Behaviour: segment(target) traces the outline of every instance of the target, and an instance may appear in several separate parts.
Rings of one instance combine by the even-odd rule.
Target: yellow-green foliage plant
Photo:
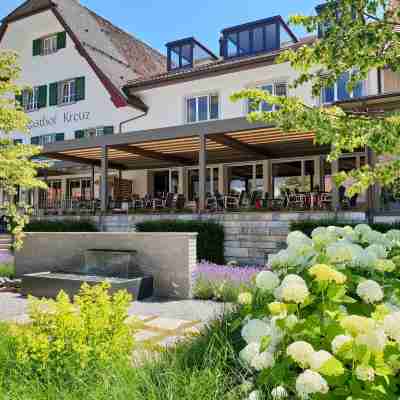
[[[132,297],[125,291],[120,291],[112,295],[108,294],[109,284],[104,283],[96,286],[83,285],[79,294],[75,297],[73,303],[64,292],[60,292],[56,300],[41,300],[30,297],[29,315],[32,321],[29,325],[16,326],[12,329],[16,346],[16,362],[21,374],[27,376],[46,380],[76,378],[95,374],[112,365],[123,363],[127,366],[131,360],[134,342],[133,337],[133,328],[127,321],[129,304]]]
[[[399,281],[400,271],[399,255],[400,231],[392,230],[385,234],[374,231],[367,225],[359,225],[354,228],[321,227],[314,230],[311,238],[300,232],[291,232],[287,240],[288,248],[270,258],[271,270],[260,272],[256,278],[254,291],[238,299],[242,306],[242,315],[237,322],[241,321],[243,346],[238,357],[246,370],[253,389],[249,396],[251,400],[273,399],[340,400],[398,400],[400,395],[400,285]]]

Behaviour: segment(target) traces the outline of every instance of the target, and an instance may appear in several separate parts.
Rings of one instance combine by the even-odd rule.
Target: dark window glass
[[[196,122],[196,98],[192,98],[187,100],[187,122],[191,123],[192,122]]]
[[[250,32],[248,31],[243,31],[239,33],[239,55],[243,55],[251,53],[250,52]]]
[[[323,88],[322,93],[322,102],[325,103],[330,103],[334,102],[335,98],[335,91],[333,86],[329,86],[331,87],[327,87]]]
[[[170,60],[171,64],[171,69],[179,68],[180,63],[179,62],[179,48],[175,48],[171,49],[171,56]]]
[[[265,102],[264,101],[261,105],[261,110],[267,112],[272,111],[273,108],[272,105]],[[273,94],[273,85],[271,84],[269,85],[263,86],[262,89],[263,90],[271,94]]]
[[[198,120],[200,121],[204,121],[208,119],[208,96],[198,97]]]
[[[182,46],[181,51],[181,66],[184,67],[192,64],[192,46],[189,44]]]
[[[349,81],[349,74],[350,73],[346,72],[339,77],[337,84],[337,89],[338,93],[337,94],[338,100],[346,100],[350,98],[350,95],[347,89],[347,85]]]
[[[364,96],[364,91],[363,82],[358,82],[356,86],[354,87],[353,92],[353,97],[355,97],[355,98]]]
[[[229,57],[233,57],[238,55],[238,48],[237,37],[238,37],[237,33],[232,33],[234,34],[230,34],[227,39],[227,56]]]
[[[263,51],[265,47],[264,44],[264,27],[258,27],[260,28],[255,28],[253,32],[253,50],[254,52],[258,52]]]
[[[219,100],[218,96],[214,95],[216,96],[210,96],[210,119],[218,119],[219,117]]]
[[[276,25],[274,24],[270,24],[272,25],[268,25],[265,27],[266,31],[266,50],[269,51],[277,49],[277,44]]]

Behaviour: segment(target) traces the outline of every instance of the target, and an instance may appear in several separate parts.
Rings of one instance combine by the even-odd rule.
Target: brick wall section
[[[312,219],[317,220],[334,218],[334,213],[324,212],[243,212],[239,213],[213,214],[183,214],[173,215],[163,214],[141,215],[119,215],[103,217],[90,217],[103,232],[133,232],[137,223],[150,220],[174,219],[183,220],[212,220],[220,223],[224,226],[225,234],[225,256],[228,261],[234,260],[244,264],[264,264],[266,257],[270,254],[276,253],[285,246],[285,242],[291,221],[295,221]],[[343,212],[338,215],[339,219],[358,221],[365,221],[365,214],[361,212]],[[81,217],[69,217],[69,219]]]

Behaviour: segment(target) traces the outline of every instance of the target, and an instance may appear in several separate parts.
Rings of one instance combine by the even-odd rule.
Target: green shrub
[[[290,227],[290,231],[300,231],[304,233],[309,236],[314,229],[318,227],[323,227],[334,226],[341,227],[350,226],[354,228],[359,222],[334,219],[323,219],[321,220],[308,220],[291,222]],[[391,224],[385,223],[375,223],[370,225],[372,229],[379,232],[384,233],[392,229],[400,229],[400,223],[395,223]]]
[[[25,232],[97,232],[98,230],[95,224],[89,220],[59,220],[33,220],[27,224],[25,228],[24,227]]]
[[[9,278],[11,279],[15,277],[15,267],[13,264],[9,263],[3,263],[5,264],[0,264],[0,277]]]
[[[28,325],[21,325],[14,327],[16,368],[20,374],[46,382],[50,379],[58,380],[73,379],[85,379],[88,375],[100,372],[115,363],[129,363],[133,348],[133,336],[132,327],[126,322],[131,296],[125,292],[121,291],[112,296],[108,293],[109,285],[105,283],[97,286],[83,285],[79,294],[74,299],[73,304],[65,292],[60,292],[56,300],[42,300],[30,298],[29,316],[32,322]]]
[[[159,221],[147,221],[137,224],[136,227],[137,231],[142,232],[198,232],[197,245],[197,257],[198,261],[205,260],[215,263],[222,264],[224,263],[224,230],[223,226],[215,222],[209,221],[190,221],[168,220],[163,220]]]

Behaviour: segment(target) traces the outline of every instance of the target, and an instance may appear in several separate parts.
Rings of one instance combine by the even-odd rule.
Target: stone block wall
[[[134,232],[137,223],[145,221],[169,219],[186,220],[213,220],[223,225],[225,232],[225,256],[228,261],[234,260],[242,264],[263,264],[269,255],[277,252],[285,246],[285,241],[292,221],[331,219],[335,217],[335,213],[323,211],[319,212],[256,212],[188,214],[155,214],[117,215],[102,217],[90,217],[97,225],[102,232]],[[337,215],[338,219],[365,222],[365,214],[361,212],[342,212]],[[50,217],[53,219],[62,217]]]

